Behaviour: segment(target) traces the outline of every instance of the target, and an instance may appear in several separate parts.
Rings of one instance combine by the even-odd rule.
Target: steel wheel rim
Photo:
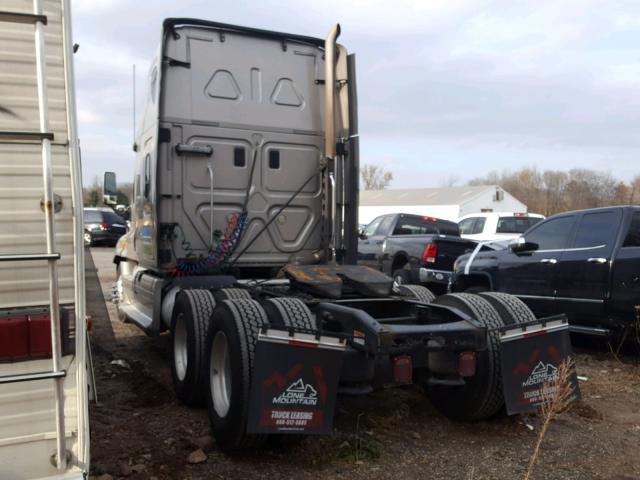
[[[187,331],[183,313],[179,313],[177,317],[174,332],[174,342],[173,346],[174,354],[174,362],[176,374],[179,380],[183,381],[186,376],[188,362],[187,347]]]
[[[86,245],[90,245],[92,239],[91,238],[91,234],[87,232],[85,232],[84,235],[84,241]]]
[[[231,370],[228,340],[224,332],[218,331],[214,339],[210,356],[210,391],[214,409],[219,417],[225,417],[229,411],[231,398]]]

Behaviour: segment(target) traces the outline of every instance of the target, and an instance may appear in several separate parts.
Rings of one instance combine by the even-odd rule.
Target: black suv
[[[84,242],[85,246],[92,246],[100,243],[115,246],[119,238],[126,233],[127,227],[127,222],[121,217],[110,210],[94,208],[84,208]]]

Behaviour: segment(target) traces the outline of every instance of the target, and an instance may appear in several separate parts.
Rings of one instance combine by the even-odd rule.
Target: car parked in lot
[[[492,290],[513,294],[519,297],[539,316],[566,312],[575,332],[605,335],[630,326],[636,318],[635,306],[640,304],[640,207],[622,206],[567,212],[555,215],[533,226],[518,239],[502,250],[480,251],[479,247],[474,252],[462,256],[455,262],[451,288],[455,291],[473,291]]]
[[[377,217],[362,231],[358,245],[358,263],[375,268],[393,277],[396,284],[409,284],[420,283],[439,293],[445,292],[451,276],[454,261],[460,255],[475,248],[476,242],[461,239],[457,223],[432,217],[406,214],[388,214]]]
[[[485,241],[506,240],[517,238],[528,229],[545,218],[543,215],[533,213],[519,212],[484,212],[466,215],[460,218],[458,224],[460,229],[461,237],[478,241]]]
[[[114,247],[119,238],[127,232],[127,221],[108,208],[84,208],[84,242],[85,246],[91,246],[99,244],[106,244]]]

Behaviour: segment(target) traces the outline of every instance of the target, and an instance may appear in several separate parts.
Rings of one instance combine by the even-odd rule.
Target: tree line
[[[527,205],[529,213],[541,213],[547,216],[564,211],[627,204],[640,204],[640,174],[627,181],[617,180],[609,173],[587,169],[577,168],[566,171],[558,170],[549,170],[541,171],[534,167],[524,167],[516,171],[506,170],[502,172],[492,171],[485,176],[477,177],[469,181],[467,185],[498,185]]]

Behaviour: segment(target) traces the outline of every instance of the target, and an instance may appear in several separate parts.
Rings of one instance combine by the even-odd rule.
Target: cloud
[[[75,41],[82,45],[75,62],[86,176],[100,174],[104,161],[112,161],[124,178],[132,176],[131,127],[131,64],[138,65],[138,113],[142,103],[141,85],[158,44],[162,19],[171,16],[186,16],[323,37],[334,22],[341,21],[343,33],[339,41],[357,54],[362,163],[376,161],[390,165],[397,173],[394,185],[437,185],[439,180],[455,174],[464,179],[482,174],[488,168],[517,168],[522,161],[548,168],[585,166],[611,170],[614,175],[632,175],[640,141],[638,130],[640,119],[640,3],[632,1],[607,2],[595,0],[516,2],[508,0],[393,1],[379,0],[331,1],[325,2],[270,0],[262,2],[228,1],[210,2],[186,0],[179,3],[162,0],[150,3],[119,0],[75,0],[74,5]],[[424,171],[423,179],[410,174]]]

